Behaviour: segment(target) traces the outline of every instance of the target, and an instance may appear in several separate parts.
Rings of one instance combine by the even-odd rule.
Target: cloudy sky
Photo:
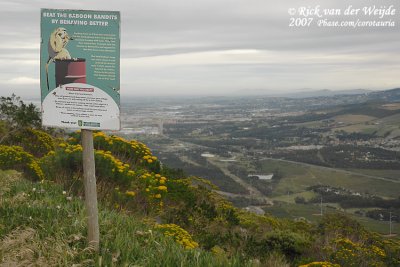
[[[40,0],[1,0],[0,5],[0,84],[3,96],[13,93],[26,97],[39,97],[40,8],[115,10],[121,11],[122,20],[121,24],[121,95],[226,95],[252,93],[328,89],[336,90],[351,89],[388,89],[400,86],[400,3],[395,0],[326,0],[322,1],[308,0],[273,1],[267,0],[123,0],[58,1]],[[301,7],[314,7],[319,5],[321,9],[330,8],[343,10],[350,5],[357,8],[373,6],[380,7],[393,5],[396,14],[379,19],[379,16],[323,16],[322,19],[339,20],[391,20],[396,23],[395,27],[365,27],[361,28],[339,27],[317,27],[315,17],[310,27],[289,27],[290,17],[288,10],[292,8],[297,11]]]

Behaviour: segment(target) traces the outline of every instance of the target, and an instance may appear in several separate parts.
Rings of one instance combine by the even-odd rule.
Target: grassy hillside
[[[133,265],[138,266],[250,266],[250,264],[233,257],[229,260],[221,256],[216,256],[211,253],[199,249],[191,250],[185,249],[171,238],[165,237],[162,232],[150,224],[146,224],[139,218],[102,207],[100,209],[101,251],[97,255],[86,248],[86,225],[83,201],[65,191],[60,185],[49,182],[31,182],[21,178],[20,174],[14,171],[0,172],[0,266],[71,266],[75,264],[82,266],[129,266]]]
[[[26,264],[68,266],[75,264],[90,266],[122,266],[132,264],[143,266],[297,266],[334,266],[338,264],[345,266],[397,266],[400,258],[400,247],[397,241],[384,240],[381,236],[368,231],[357,222],[341,214],[328,213],[315,224],[299,220],[278,219],[271,216],[258,216],[233,207],[230,203],[211,191],[213,185],[201,179],[182,177],[180,173],[157,164],[157,160],[144,145],[135,141],[127,141],[119,137],[108,136],[103,133],[97,133],[95,139],[101,206],[100,212],[101,246],[99,255],[86,248],[86,225],[83,204],[80,198],[82,190],[80,165],[81,152],[76,133],[66,141],[61,140],[47,153],[37,159],[20,147],[12,146],[0,146],[0,161],[2,168],[11,163],[33,179],[40,179],[37,183],[22,179],[17,173],[8,171],[0,173],[0,241],[0,259],[6,265],[22,265]],[[305,263],[326,260],[333,263],[310,265]],[[156,219],[164,224],[156,224]]]

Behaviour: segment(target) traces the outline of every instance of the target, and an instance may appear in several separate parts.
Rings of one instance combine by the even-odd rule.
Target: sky
[[[0,84],[3,97],[14,93],[23,97],[39,97],[40,8],[110,10],[121,11],[121,97],[132,96],[218,95],[269,94],[292,91],[329,89],[334,90],[361,89],[378,90],[400,87],[400,3],[396,0],[291,0],[287,1],[251,0],[132,0],[114,1],[94,0],[87,1],[63,0],[54,1],[44,0],[0,0]],[[318,27],[317,20],[342,21],[394,21],[394,27]],[[379,15],[363,15],[363,7],[393,7],[381,19]],[[292,19],[312,19],[310,26],[288,26]],[[360,8],[359,15],[345,16],[344,10],[350,6]],[[335,16],[322,14],[324,9],[339,9],[342,14]],[[316,15],[306,16],[306,10],[319,9]],[[305,11],[300,11],[303,6]]]

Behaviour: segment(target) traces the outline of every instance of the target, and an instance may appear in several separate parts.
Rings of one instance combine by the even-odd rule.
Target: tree
[[[40,113],[36,106],[31,103],[27,105],[18,97],[14,94],[10,97],[0,97],[0,144],[4,142],[9,136],[21,129],[28,128],[41,128],[41,120]]]
[[[298,204],[306,204],[306,201],[304,197],[300,196],[296,196],[295,199],[295,203]]]

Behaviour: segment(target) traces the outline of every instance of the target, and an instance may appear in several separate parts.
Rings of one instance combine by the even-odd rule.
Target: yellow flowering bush
[[[160,172],[160,164],[157,157],[153,156],[149,148],[144,144],[135,140],[127,140],[121,137],[113,135],[109,136],[103,132],[99,131],[93,133],[94,145],[95,149],[100,150],[109,151],[118,156],[122,160],[133,165],[139,165],[145,167],[151,171],[156,172]],[[79,143],[80,138],[79,131],[71,135],[73,137],[68,140],[70,143]]]
[[[137,195],[137,199],[141,202],[141,208],[154,209],[160,208],[163,204],[162,200],[168,190],[166,186],[160,183],[165,183],[166,178],[159,175],[160,174],[149,173],[141,169],[132,170],[130,165],[121,161],[112,155],[111,151],[95,150],[96,165],[97,163],[96,171],[101,179],[108,179],[108,181],[113,181],[127,189],[124,194],[119,189],[114,191],[114,200],[125,206],[132,204],[133,203],[128,203],[131,199],[126,196],[132,197]]]
[[[45,132],[40,130],[30,128],[26,128],[19,131],[10,137],[7,141],[10,144],[21,146],[26,151],[30,153],[36,157],[42,157],[50,151],[54,150],[54,144],[52,136]]]
[[[57,146],[54,154],[51,153],[46,155],[48,157],[54,157],[54,161],[56,165],[56,169],[60,168],[67,173],[71,175],[76,172],[81,172],[82,168],[82,146],[78,144],[75,145],[66,143],[61,143]],[[55,173],[51,175],[58,175]]]
[[[163,200],[168,190],[166,182],[167,178],[153,172],[148,172],[148,170],[140,165],[135,165],[130,162],[124,161],[125,157],[120,157],[120,153],[100,149],[95,150],[96,176],[100,184],[104,184],[106,191],[109,184],[114,184],[119,190],[112,190],[108,196],[112,197],[112,202],[117,203],[119,208],[130,208],[148,210],[159,210],[163,205]],[[56,168],[50,168],[47,165],[59,166],[67,175],[71,170],[81,174],[82,158],[82,146],[78,144],[76,137],[71,137],[65,142],[61,142],[55,151],[47,154],[43,163],[47,162],[45,170],[51,170],[50,176],[57,176],[61,171]],[[115,146],[119,141],[113,142],[118,139],[109,137],[100,132],[94,134],[111,142],[110,147]],[[75,174],[69,173],[70,176]]]
[[[318,248],[324,255],[319,259],[328,259],[333,263],[343,266],[373,266],[377,267],[382,266],[400,266],[400,242],[394,239],[384,239],[380,234],[367,231],[366,229],[355,220],[348,217],[341,213],[336,214],[332,213],[324,216],[319,226],[321,236],[325,245],[321,249],[319,244]]]
[[[42,170],[35,158],[29,153],[23,150],[23,148],[19,146],[10,146],[0,145],[0,169],[15,169],[23,171],[29,177],[35,179],[42,180],[45,178]]]
[[[376,266],[374,267],[382,266],[382,267],[387,265],[384,262],[386,255],[384,250],[375,245],[354,242],[347,238],[340,238],[333,240],[331,259],[334,262],[344,266],[356,267],[357,266]]]
[[[378,247],[384,248],[384,251],[383,251],[386,255],[386,261],[388,266],[400,266],[400,240],[396,239],[384,239],[379,242],[375,242]]]
[[[199,247],[198,243],[194,241],[189,233],[185,230],[179,226],[175,224],[161,224],[156,226],[156,228],[160,229],[164,234],[165,236],[169,236],[173,238],[177,243],[181,244],[184,248],[189,249],[193,249]]]
[[[149,197],[153,199],[160,200],[168,191],[168,189],[166,185],[167,178],[158,174],[145,172],[140,176],[141,184],[145,187],[144,191]]]
[[[136,172],[131,169],[129,164],[123,162],[117,158],[113,156],[111,152],[102,150],[95,150],[96,171],[97,175],[104,178],[121,184],[128,185],[136,176]]]

